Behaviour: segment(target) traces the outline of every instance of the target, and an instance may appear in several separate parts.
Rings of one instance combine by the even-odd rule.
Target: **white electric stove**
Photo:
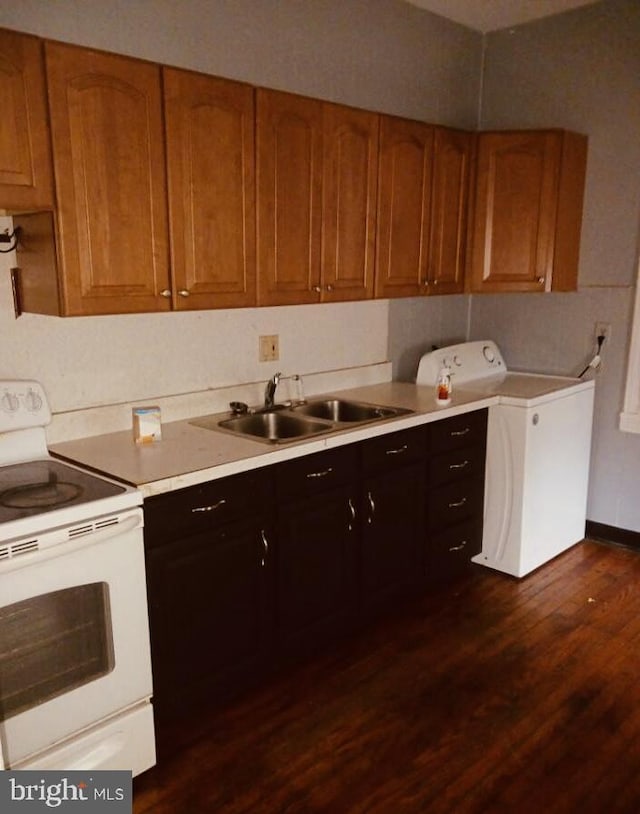
[[[6,769],[125,769],[137,774],[155,764],[155,742],[151,704],[152,684],[143,543],[142,495],[138,490],[53,458],[48,453],[44,428],[52,418],[44,391],[36,381],[0,380],[0,743]]]
[[[496,343],[487,340],[469,342],[441,348],[424,355],[419,364],[416,383],[433,387],[443,365],[451,370],[452,390],[463,389],[498,397],[498,404],[489,408],[483,541],[482,553],[473,558],[475,562],[521,578],[584,538],[593,413],[594,381],[524,372],[510,372]]]

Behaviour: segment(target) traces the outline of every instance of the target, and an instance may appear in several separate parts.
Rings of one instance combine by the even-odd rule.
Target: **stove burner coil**
[[[54,479],[42,482],[22,485],[8,489],[0,493],[0,505],[10,508],[23,509],[38,509],[62,505],[70,502],[77,498],[82,492],[82,487],[76,484]]]

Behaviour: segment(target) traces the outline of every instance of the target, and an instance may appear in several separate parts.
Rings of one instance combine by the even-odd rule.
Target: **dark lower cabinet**
[[[442,420],[430,425],[429,443],[427,511],[427,574],[430,581],[436,583],[448,581],[469,569],[472,556],[481,552],[483,515],[486,439],[488,411],[484,409]]]
[[[403,598],[421,580],[422,556],[424,546],[425,484],[424,464],[415,464],[397,468],[389,472],[365,479],[363,490],[363,507],[361,557],[361,587],[363,608],[367,611],[375,610],[395,599]]]
[[[353,517],[355,496],[355,488],[341,487],[287,504],[279,519],[278,531],[277,584],[277,634],[280,647],[286,650],[290,648],[310,650],[329,636],[339,635],[345,628],[349,628],[355,605],[356,591],[356,560],[358,537]]]
[[[262,681],[268,671],[302,651],[311,652],[411,594],[462,572],[481,545],[487,411],[483,410],[382,436],[151,498],[145,501],[145,543],[154,684],[154,704],[161,756],[179,745],[175,735],[186,712],[198,713],[204,703],[219,703],[240,689]]]

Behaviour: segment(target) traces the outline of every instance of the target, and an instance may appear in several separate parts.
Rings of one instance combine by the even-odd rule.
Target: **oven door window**
[[[108,585],[102,581],[47,593],[0,608],[0,720],[4,720],[108,674],[115,668]]]

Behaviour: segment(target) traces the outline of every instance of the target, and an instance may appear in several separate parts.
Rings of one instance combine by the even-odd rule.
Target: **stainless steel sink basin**
[[[347,423],[364,422],[388,418],[403,414],[409,411],[398,408],[394,408],[349,401],[335,398],[315,401],[293,408],[296,414],[300,414],[333,422],[343,422]]]
[[[332,397],[314,400],[299,406],[276,405],[274,409],[229,416],[213,415],[191,420],[191,424],[202,428],[231,433],[267,443],[274,444],[291,442],[304,439],[322,433],[331,433],[361,424],[382,420],[411,413],[411,410],[357,402]]]
[[[298,439],[321,432],[326,432],[328,428],[326,424],[302,418],[278,411],[238,416],[217,422],[217,427],[243,435],[251,436],[274,443]],[[200,426],[211,427],[211,423],[201,424],[196,420],[190,423]]]

